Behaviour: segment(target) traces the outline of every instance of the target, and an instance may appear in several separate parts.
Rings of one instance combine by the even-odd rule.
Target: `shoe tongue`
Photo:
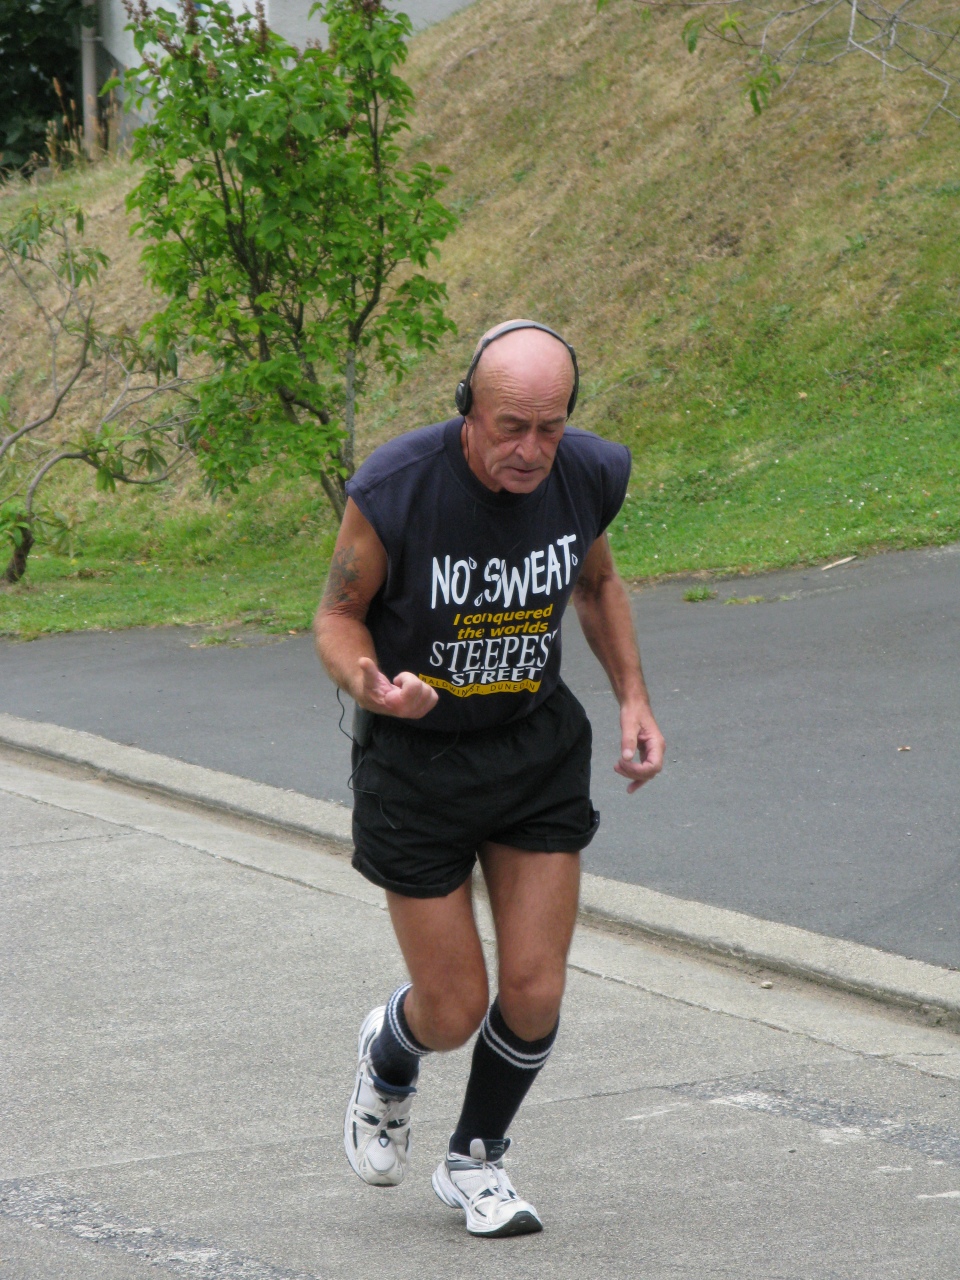
[[[500,1161],[510,1145],[510,1138],[482,1140],[484,1139],[475,1138],[470,1141],[469,1154],[472,1159],[489,1163],[496,1163]]]
[[[376,1093],[386,1100],[391,1101],[410,1097],[417,1093],[416,1085],[393,1085],[383,1080],[371,1071],[370,1082]]]
[[[396,1090],[387,1085],[376,1077],[362,1079],[356,1099],[360,1106],[373,1114],[377,1114],[383,1105],[394,1103],[416,1092],[412,1089]]]

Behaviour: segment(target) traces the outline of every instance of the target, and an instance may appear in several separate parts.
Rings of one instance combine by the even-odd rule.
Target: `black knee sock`
[[[411,1031],[404,1012],[404,1000],[412,984],[407,983],[396,990],[388,1000],[382,1028],[370,1049],[371,1064],[375,1075],[388,1084],[400,1087],[412,1086],[418,1076],[420,1058],[431,1051],[417,1040]]]
[[[557,1026],[547,1037],[534,1041],[524,1041],[507,1027],[497,999],[490,1008],[477,1037],[461,1116],[450,1142],[450,1152],[469,1155],[471,1139],[491,1140],[502,1139],[537,1075],[549,1056],[557,1033]]]

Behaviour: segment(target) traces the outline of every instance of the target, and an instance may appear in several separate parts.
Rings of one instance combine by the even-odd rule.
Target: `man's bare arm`
[[[628,594],[614,566],[606,535],[602,535],[589,550],[572,597],[585,637],[604,668],[620,705],[621,755],[614,770],[631,781],[627,792],[632,792],[659,773],[663,764],[664,740],[653,716],[644,679]],[[633,760],[638,751],[640,760]]]
[[[387,554],[375,531],[352,500],[348,499],[323,595],[314,620],[314,634],[318,655],[334,681],[361,706],[376,713],[407,718],[420,718],[436,704],[438,693],[410,672],[402,672],[392,682],[379,670],[373,639],[365,621],[370,604],[386,579]]]

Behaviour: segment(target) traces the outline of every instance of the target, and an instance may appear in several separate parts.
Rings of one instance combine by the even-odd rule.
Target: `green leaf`
[[[0,504],[0,544],[5,543],[9,549],[19,548],[22,544],[25,533],[30,530],[30,523],[25,509],[19,501],[13,500]]]
[[[743,15],[737,11],[732,12],[727,11],[717,25],[717,31],[720,36],[729,36],[731,35],[740,36],[743,20]]]
[[[696,17],[688,20],[682,30],[682,39],[687,48],[688,52],[692,54],[696,51],[701,33],[705,25],[705,19],[700,17]]]
[[[768,55],[763,55],[760,60],[758,72],[746,77],[744,96],[749,102],[755,114],[759,116],[769,103],[769,99],[773,91],[782,82],[779,70]]]

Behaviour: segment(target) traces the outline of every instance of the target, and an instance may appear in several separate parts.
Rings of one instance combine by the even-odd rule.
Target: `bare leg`
[[[485,961],[473,911],[470,879],[447,897],[420,899],[387,892],[387,898],[394,929],[413,984],[404,1002],[404,1012],[412,1033],[425,1047],[440,1051],[456,1049],[466,1042],[479,1026],[486,1012],[489,997]]]
[[[481,864],[488,889],[496,930],[498,949],[500,1011],[511,1030],[523,1040],[534,1041],[550,1034],[556,1024],[565,985],[567,957],[576,921],[579,894],[580,854],[531,852],[491,843],[481,849]]]
[[[359,1177],[372,1186],[395,1186],[404,1178],[410,1139],[410,1105],[421,1048],[448,1050],[461,1046],[479,1026],[487,1010],[488,988],[484,957],[473,913],[470,881],[444,898],[420,899],[387,893],[393,925],[413,982],[400,1004],[394,1004],[378,1029],[372,1010],[363,1024],[357,1078],[344,1119],[344,1146],[348,1161]],[[411,1047],[408,1035],[420,1043]]]

